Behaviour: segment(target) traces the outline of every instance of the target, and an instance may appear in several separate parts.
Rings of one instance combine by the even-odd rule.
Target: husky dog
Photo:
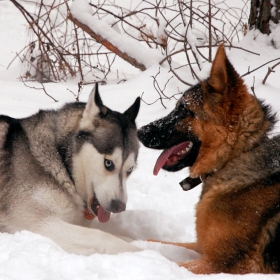
[[[280,273],[280,136],[268,137],[271,130],[276,120],[269,107],[248,92],[247,88],[242,79],[228,59],[223,46],[220,44],[213,62],[209,78],[187,90],[178,101],[174,110],[167,116],[151,123],[140,129],[138,133],[140,139],[146,147],[164,150],[155,164],[154,172],[155,176],[161,168],[170,171],[176,171],[189,166],[190,176],[182,182],[184,189],[192,188],[200,182],[199,176],[203,183],[201,196],[196,208],[196,223],[197,243],[175,243],[186,248],[195,250],[202,254],[199,259],[180,264],[195,273],[209,274],[214,273],[232,273],[236,274],[253,273]]]
[[[136,130],[135,119],[138,113],[140,105],[140,98],[136,99],[133,105],[122,114],[111,110],[103,104],[98,91],[98,84],[90,95],[87,103],[71,103],[58,110],[43,110],[30,117],[22,119],[16,119],[6,116],[0,116],[0,231],[11,233],[22,230],[28,230],[49,237],[68,252],[87,255],[95,253],[105,253],[112,254],[128,251],[132,252],[141,250],[131,244],[119,238],[96,229],[89,228],[90,224],[89,220],[97,217],[100,222],[108,222],[111,213],[118,213],[125,210],[127,200],[126,181],[135,166],[139,147]]]

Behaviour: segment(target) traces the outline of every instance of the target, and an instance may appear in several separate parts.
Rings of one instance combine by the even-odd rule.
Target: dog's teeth
[[[96,208],[99,209],[99,205],[97,205]]]
[[[185,148],[185,149],[178,152],[177,154],[178,156],[186,154],[188,152],[188,148]]]

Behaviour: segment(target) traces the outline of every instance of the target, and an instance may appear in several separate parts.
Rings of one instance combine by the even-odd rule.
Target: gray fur
[[[0,230],[11,233],[22,230],[29,230],[51,238],[67,251],[80,254],[107,253],[112,254],[127,251],[138,251],[139,249],[121,239],[95,229],[89,229],[90,223],[85,218],[83,212],[87,210],[93,214],[90,203],[94,195],[99,200],[96,190],[100,189],[100,207],[108,211],[118,212],[124,210],[126,201],[125,184],[126,178],[129,174],[124,168],[129,170],[135,165],[139,146],[136,134],[135,119],[139,109],[140,102],[139,97],[135,102],[124,114],[112,111],[102,104],[97,85],[89,97],[88,103],[71,103],[58,110],[40,111],[35,115],[22,119],[15,119],[5,116],[0,116]],[[105,171],[103,162],[106,157],[111,157],[121,163],[114,172]],[[97,182],[109,181],[114,183],[115,189],[111,190],[109,184],[99,186]],[[116,205],[120,200],[122,208],[110,209],[111,205]],[[98,181],[93,174],[102,174]],[[93,162],[95,158],[99,159],[98,163]],[[118,154],[123,156],[118,160]],[[120,182],[120,177],[126,177]]]

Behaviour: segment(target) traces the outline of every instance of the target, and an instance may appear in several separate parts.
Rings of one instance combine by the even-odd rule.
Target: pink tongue
[[[158,158],[154,167],[153,174],[154,175],[156,176],[161,168],[163,167],[169,158],[172,154],[175,154],[187,147],[189,147],[190,142],[184,142],[180,144],[172,147],[168,149],[163,151]]]
[[[98,212],[98,218],[99,222],[104,223],[108,222],[110,218],[111,213],[105,210],[100,206],[99,205]]]
[[[155,167],[154,165],[153,175],[157,176],[157,175],[159,171],[164,165],[168,159],[172,152],[172,148],[165,150],[164,150],[160,155],[156,162]]]

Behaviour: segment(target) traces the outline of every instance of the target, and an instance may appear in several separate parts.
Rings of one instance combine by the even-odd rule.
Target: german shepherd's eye
[[[133,170],[134,167],[130,167],[127,172],[127,176],[131,174]]]
[[[189,110],[185,108],[184,104],[181,103],[177,108],[177,114],[179,117],[184,118],[190,116],[194,116],[194,113]]]
[[[105,168],[109,171],[113,171],[115,167],[113,162],[112,161],[108,159],[104,159],[104,164]]]

